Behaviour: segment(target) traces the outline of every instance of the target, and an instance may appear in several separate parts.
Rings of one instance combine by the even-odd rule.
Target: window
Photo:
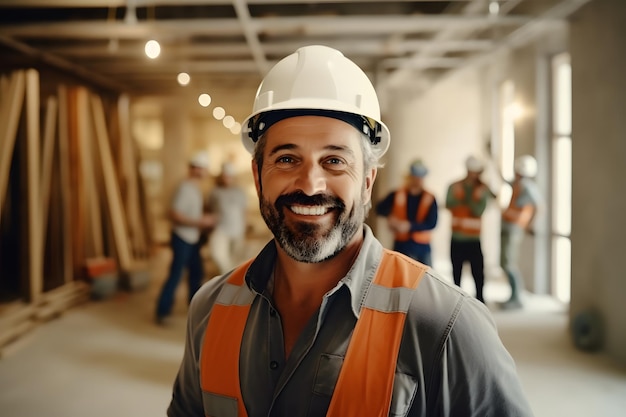
[[[571,109],[571,67],[569,54],[563,53],[553,57],[552,62],[552,180],[552,274],[552,294],[561,301],[570,302],[571,274],[571,198],[572,190],[571,182],[572,176],[572,147],[571,132],[572,128]]]

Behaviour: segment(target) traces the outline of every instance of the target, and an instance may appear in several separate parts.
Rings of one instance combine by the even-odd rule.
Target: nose
[[[324,169],[319,164],[312,162],[307,162],[302,164],[296,175],[295,182],[295,186],[307,195],[314,195],[322,192],[326,190],[326,174]]]

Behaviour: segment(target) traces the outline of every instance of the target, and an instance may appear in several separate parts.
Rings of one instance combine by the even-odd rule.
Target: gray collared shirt
[[[424,276],[414,294],[407,317],[396,368],[390,416],[471,416],[480,417],[533,416],[517,377],[514,362],[500,341],[492,318],[484,305],[448,283],[429,270]],[[255,294],[242,340],[240,363],[241,392],[249,417],[283,416],[288,417],[325,416],[345,354],[366,293],[382,257],[383,247],[374,237],[369,227],[364,226],[364,242],[359,255],[349,272],[324,298],[317,315],[312,318],[300,336],[289,357],[285,359],[281,321],[270,296],[276,251],[273,240],[264,248],[246,273],[246,282]],[[205,416],[204,402],[214,400],[201,390],[199,362],[208,319],[217,295],[228,275],[209,280],[196,294],[190,306],[185,353],[174,385],[172,401],[168,410],[168,417]],[[231,417],[237,414],[225,414],[217,417]]]

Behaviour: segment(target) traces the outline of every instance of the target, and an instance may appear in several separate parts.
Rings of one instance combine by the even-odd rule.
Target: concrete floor
[[[0,361],[0,417],[75,417],[88,415],[92,417],[164,416],[170,398],[171,386],[182,354],[185,322],[184,287],[180,288],[178,302],[172,324],[165,328],[153,326],[152,315],[159,282],[169,263],[166,254],[154,266],[162,274],[149,289],[135,293],[120,293],[104,301],[92,301],[68,311],[62,316],[40,326],[17,342]],[[588,417],[592,416],[621,417],[626,416],[626,369],[615,365],[604,354],[590,354],[574,350],[567,333],[567,318],[563,307],[546,298],[534,297],[524,312],[494,312],[502,339],[516,361],[521,379],[537,417]],[[488,300],[504,299],[505,288],[499,283],[488,283],[485,293]],[[464,279],[463,286],[471,288],[471,282]]]

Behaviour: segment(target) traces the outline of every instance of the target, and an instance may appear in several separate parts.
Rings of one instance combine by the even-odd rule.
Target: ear
[[[257,195],[260,199],[261,193],[261,180],[259,174],[258,166],[254,158],[251,162],[251,167],[254,180],[255,186],[257,193]]]
[[[377,174],[377,168],[374,167],[366,173],[364,180],[365,188],[363,198],[364,199],[363,204],[366,204],[370,202],[374,184]]]

